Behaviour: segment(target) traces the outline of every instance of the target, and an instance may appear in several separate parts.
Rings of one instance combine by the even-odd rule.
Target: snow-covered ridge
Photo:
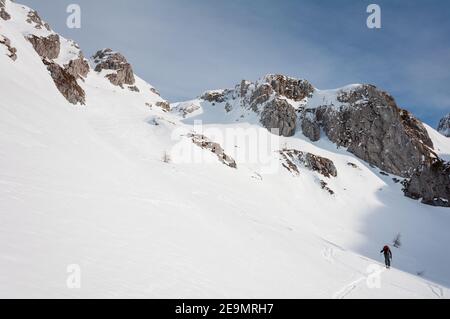
[[[37,12],[25,6],[6,0],[5,5],[5,10],[10,16],[8,20],[0,19],[2,25],[16,34],[20,34],[31,43],[34,49],[43,61],[44,65],[48,70],[57,88],[69,103],[86,105],[91,97],[86,92],[86,80],[89,74],[93,73],[109,82],[113,86],[118,86],[139,95],[144,105],[154,105],[158,107],[167,109],[168,104],[151,85],[145,83],[136,77],[131,66],[121,54],[110,49],[105,49],[97,52],[92,61],[93,68],[85,57],[78,44],[61,36],[51,29],[50,25],[43,20]],[[21,52],[15,52],[19,59]]]
[[[11,15],[11,19],[7,21],[15,30],[23,34],[24,37],[34,36],[42,38],[46,38],[52,35],[57,35],[57,33],[52,30],[49,24],[42,19],[36,11],[26,6],[7,0],[5,1],[5,10]],[[81,51],[77,44],[74,41],[66,39],[58,34],[60,45],[60,51],[58,57],[53,60],[62,67],[63,67],[72,60],[76,59],[80,56]]]

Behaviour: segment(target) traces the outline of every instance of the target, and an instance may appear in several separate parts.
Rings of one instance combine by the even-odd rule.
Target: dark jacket
[[[385,246],[380,252],[380,253],[384,253],[384,255],[387,259],[388,258],[392,259],[392,253],[389,247],[387,246]]]

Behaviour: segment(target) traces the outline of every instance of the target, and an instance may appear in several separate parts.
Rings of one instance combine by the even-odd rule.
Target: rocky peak
[[[123,88],[124,84],[130,85],[134,85],[135,81],[134,73],[131,65],[126,59],[123,55],[108,48],[98,51],[93,57],[95,65],[95,71],[100,72],[104,70],[113,71],[105,76],[109,79],[112,84]]]
[[[264,81],[269,84],[276,94],[298,102],[303,100],[307,97],[311,96],[315,89],[309,82],[305,80],[301,80],[277,74],[269,74],[264,77]]]
[[[422,164],[424,159],[433,157],[433,145],[424,126],[408,112],[399,108],[392,97],[387,93],[371,85],[360,85],[349,90],[341,91],[337,94],[336,100],[339,105],[323,105],[309,110],[307,105],[301,115],[303,133],[312,140],[316,142],[320,137],[321,128],[330,140],[340,146],[348,148],[348,151],[367,162],[388,172],[405,177],[409,176],[415,168]]]
[[[442,134],[447,137],[450,137],[450,113],[440,120],[437,130]]]

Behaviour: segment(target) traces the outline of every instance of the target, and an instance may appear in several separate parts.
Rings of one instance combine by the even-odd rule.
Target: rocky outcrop
[[[321,135],[321,129],[319,124],[315,119],[315,110],[307,110],[303,112],[301,123],[302,133],[312,141],[315,142],[319,140]]]
[[[125,57],[121,54],[110,49],[99,50],[93,57],[95,65],[96,63],[95,70],[96,72],[100,72],[104,70],[114,71],[106,75],[112,84],[123,88],[123,85],[134,85],[135,79],[132,67],[127,61]]]
[[[179,105],[178,105],[175,107],[174,108],[175,111],[182,115],[183,118],[186,118],[186,116],[200,109],[200,106],[196,104],[192,103],[183,103]]]
[[[165,101],[159,101],[155,103],[157,107],[160,107],[163,111],[168,112],[169,112],[171,108],[169,103]]]
[[[71,103],[76,105],[77,104],[85,105],[85,92],[78,84],[75,76],[74,76],[64,69],[59,65],[53,62],[44,59],[43,61],[49,71],[52,78],[56,86],[63,96]]]
[[[298,175],[300,173],[299,168],[304,167],[312,171],[318,172],[320,174],[328,178],[333,177],[337,177],[337,170],[333,162],[329,159],[316,155],[309,153],[302,152],[298,150],[286,150],[288,149],[280,151],[281,156],[282,164],[286,169],[293,173]]]
[[[150,90],[151,92],[159,96],[160,96],[159,90],[158,92],[155,88],[151,87]]]
[[[0,44],[3,44],[7,49],[9,53],[6,55],[14,61],[16,61],[17,57],[17,50],[14,46],[13,48],[10,41],[7,37],[0,35]]]
[[[210,141],[208,138],[203,135],[197,134],[190,134],[187,136],[191,138],[193,143],[198,146],[202,148],[210,151],[216,155],[220,162],[221,162],[227,166],[233,168],[237,168],[237,165],[234,159],[227,155],[224,151],[220,144]]]
[[[292,100],[297,101],[301,101],[310,96],[314,92],[314,88],[308,81],[292,78],[282,75],[267,75],[264,80],[270,85],[277,95],[280,95]]]
[[[139,88],[136,86],[129,86],[128,89],[133,92],[140,92]]]
[[[261,114],[260,121],[263,126],[272,132],[277,131],[279,135],[287,137],[293,136],[296,130],[297,116],[295,109],[285,100],[276,98],[270,102],[266,104]]]
[[[44,28],[48,31],[50,31],[51,30],[49,25],[41,19],[37,12],[33,10],[28,13],[26,21],[31,24],[35,23],[34,24],[36,29],[40,29]]]
[[[55,59],[59,56],[60,50],[60,36],[56,34],[52,34],[47,37],[40,37],[33,35],[28,36],[28,40],[30,41],[34,48],[41,58],[51,60]]]
[[[229,92],[228,90],[220,90],[218,91],[208,91],[204,93],[200,98],[204,100],[213,103],[222,103],[226,101],[226,97]]]
[[[388,172],[407,178],[415,168],[422,164],[424,160],[433,157],[433,144],[424,126],[408,112],[399,108],[391,96],[371,85],[362,85],[357,88],[339,94],[338,99],[340,106],[321,106],[314,110],[307,110],[314,113],[312,120],[313,124],[305,123],[305,134],[313,140],[317,140],[317,134],[308,133],[315,129],[308,129],[308,126],[319,125],[324,131],[328,138],[339,146],[345,147],[358,157]]]
[[[67,73],[68,73],[76,78],[85,78],[88,74],[90,70],[90,67],[88,62],[85,58],[83,54],[80,51],[78,58],[72,60],[67,64],[64,67]]]
[[[10,14],[6,11],[5,4],[5,0],[0,0],[0,18],[4,20],[10,20],[11,18]]]
[[[322,180],[320,180],[320,185],[323,190],[327,191],[330,195],[334,195],[336,193],[327,185],[329,184]]]
[[[421,199],[421,202],[425,204],[436,206],[450,207],[450,163],[444,161],[440,159],[434,159],[423,164],[417,169],[415,170],[410,179],[406,180],[404,183],[404,192],[406,196],[415,199]]]
[[[437,130],[443,135],[447,137],[450,137],[450,113],[440,120]]]
[[[253,92],[250,97],[249,104],[249,106],[253,111],[258,112],[259,108],[259,106],[267,102],[271,97],[274,93],[274,91],[270,85],[266,83],[263,84],[258,86],[257,86],[255,90]]]

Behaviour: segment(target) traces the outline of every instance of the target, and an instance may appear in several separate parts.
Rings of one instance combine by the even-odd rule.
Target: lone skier
[[[380,253],[384,253],[386,268],[389,269],[391,265],[392,253],[389,247],[390,246],[385,245],[381,251],[380,252]]]

